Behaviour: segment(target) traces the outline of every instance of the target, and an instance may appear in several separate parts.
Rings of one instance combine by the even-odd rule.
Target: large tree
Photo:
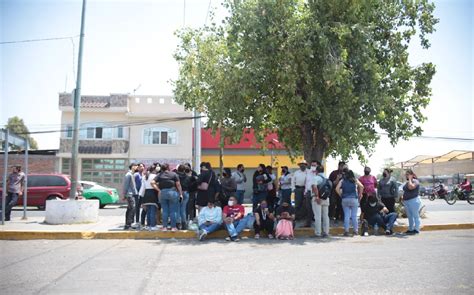
[[[256,0],[240,1],[236,0],[223,3],[229,10],[229,16],[219,25],[214,24],[195,30],[188,29],[180,32],[181,42],[175,55],[180,67],[180,75],[175,84],[176,100],[189,108],[197,108],[207,113],[210,127],[215,129],[220,121],[232,139],[236,139],[244,128],[254,128],[261,141],[268,132],[277,132],[291,155],[303,154],[306,160],[321,159],[328,155],[348,157],[355,153],[362,161],[366,152],[371,152],[382,131],[387,133],[392,144],[421,133],[421,124],[425,119],[422,110],[428,105],[431,93],[429,85],[436,69],[432,63],[410,65],[408,50],[413,37],[417,37],[424,49],[430,48],[427,35],[433,32],[437,20],[433,15],[434,5],[426,0],[306,0]]]
[[[37,143],[35,139],[29,135],[29,131],[25,124],[24,123],[23,119],[22,119],[17,116],[16,116],[9,118],[6,127],[9,131],[21,137],[27,138],[28,140],[29,145],[30,149],[38,149],[38,147]],[[24,148],[25,147],[14,146],[10,147],[14,150],[20,150]]]

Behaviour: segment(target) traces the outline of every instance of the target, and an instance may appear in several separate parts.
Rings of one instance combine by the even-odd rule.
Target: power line
[[[0,42],[0,44],[8,44],[25,43],[36,42],[49,41],[62,40],[76,38],[80,36],[78,34],[77,36],[61,37],[48,38],[34,39],[21,40],[13,41],[8,41]]]
[[[210,10],[212,0],[209,0],[208,8],[207,11],[204,25],[208,24],[207,23]]]
[[[432,136],[422,135],[413,137],[412,138],[418,139],[416,138],[424,139],[430,139],[445,140],[464,141],[474,141],[474,138],[467,138],[457,137],[439,136]],[[388,133],[382,132],[380,132],[376,134],[388,136]]]

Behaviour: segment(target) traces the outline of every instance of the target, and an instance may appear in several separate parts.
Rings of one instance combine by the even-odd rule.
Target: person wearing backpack
[[[319,238],[320,237],[328,237],[329,235],[330,222],[329,221],[329,207],[330,203],[329,198],[331,194],[332,190],[332,182],[324,176],[324,167],[321,165],[317,165],[316,170],[317,174],[312,177],[311,190],[312,201],[311,203],[315,221],[315,236]]]

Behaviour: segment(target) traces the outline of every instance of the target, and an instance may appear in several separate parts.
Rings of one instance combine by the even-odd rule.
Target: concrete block
[[[98,221],[99,211],[99,200],[46,200],[45,219],[45,223],[50,224],[67,224],[90,223],[95,223]]]

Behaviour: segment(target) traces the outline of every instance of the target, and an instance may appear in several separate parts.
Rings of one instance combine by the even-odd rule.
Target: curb
[[[196,232],[186,230],[174,232],[164,232],[158,231],[154,232],[144,231],[108,231],[96,232],[88,231],[78,232],[44,231],[0,231],[0,240],[58,240],[101,239],[189,239],[197,239]],[[474,223],[466,223],[464,224],[453,224],[431,225],[426,225],[422,227],[422,231],[458,230],[474,229]],[[314,228],[297,228],[295,231],[295,237],[314,237]],[[208,235],[208,238],[223,238],[227,237],[227,232],[223,229]],[[343,227],[330,228],[330,234],[334,236],[343,234]],[[242,237],[253,237],[253,230],[246,229],[241,234]],[[393,228],[395,232],[403,232],[407,230],[407,226],[397,226]]]

